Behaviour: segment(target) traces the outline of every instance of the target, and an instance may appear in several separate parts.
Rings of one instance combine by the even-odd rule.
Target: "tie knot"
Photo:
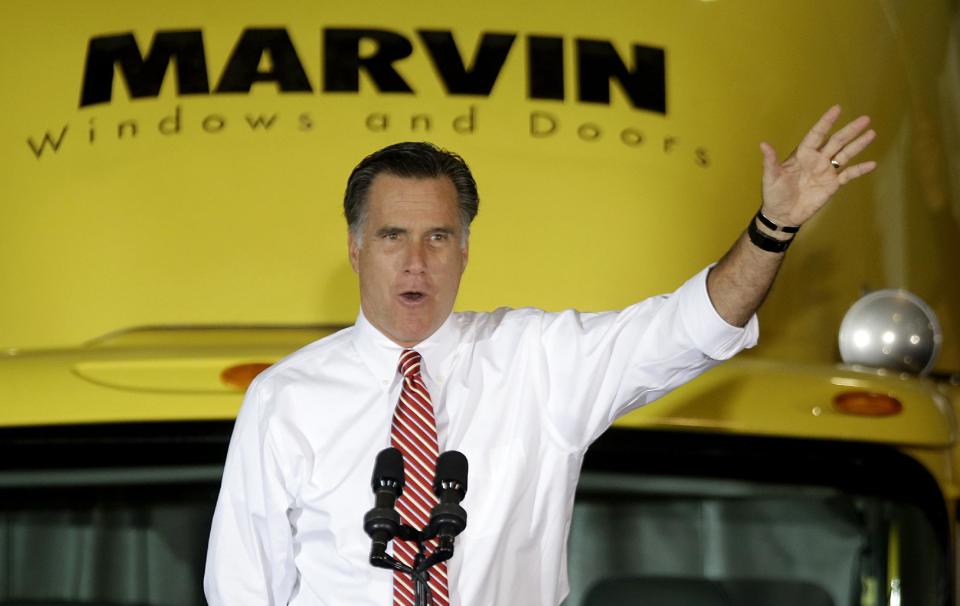
[[[421,355],[414,350],[407,349],[402,352],[398,366],[399,371],[405,378],[415,378],[420,375]]]

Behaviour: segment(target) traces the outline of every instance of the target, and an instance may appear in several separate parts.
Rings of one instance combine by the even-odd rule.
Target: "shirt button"
[[[386,385],[390,382],[387,380],[382,380],[382,385]]]

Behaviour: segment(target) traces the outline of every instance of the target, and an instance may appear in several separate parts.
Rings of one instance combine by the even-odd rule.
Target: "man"
[[[781,164],[770,145],[763,143],[763,209],[720,262],[691,279],[672,295],[649,299],[621,311],[595,314],[500,309],[492,313],[451,313],[468,257],[469,225],[477,210],[476,185],[461,159],[426,144],[399,144],[370,155],[352,172],[345,197],[350,261],[360,280],[361,309],[356,325],[302,349],[269,369],[251,386],[236,423],[210,539],[205,585],[210,604],[414,604],[413,585],[408,575],[372,567],[368,561],[370,542],[362,527],[363,513],[373,505],[369,479],[376,453],[392,443],[404,452],[407,485],[398,507],[407,523],[422,527],[434,502],[428,494],[437,452],[458,449],[470,460],[469,491],[463,503],[470,521],[449,564],[432,570],[430,584],[437,605],[557,605],[566,595],[565,546],[579,469],[586,447],[622,413],[649,402],[756,341],[755,313],[770,287],[796,229],[816,213],[842,185],[876,168],[874,162],[850,163],[875,137],[864,116],[827,137],[841,110],[834,106],[819,120],[794,153]],[[404,562],[412,558],[413,546],[395,539],[393,554]]]

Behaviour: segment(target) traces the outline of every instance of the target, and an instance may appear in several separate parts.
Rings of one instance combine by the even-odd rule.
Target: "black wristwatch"
[[[799,230],[799,226],[780,226],[775,223],[762,214],[762,210],[758,210],[756,214],[751,220],[748,227],[747,232],[750,239],[753,244],[762,250],[769,252],[780,253],[784,252],[788,249],[796,234]],[[758,220],[769,229],[786,233],[795,234],[786,240],[780,240],[772,237],[760,231],[756,224]]]

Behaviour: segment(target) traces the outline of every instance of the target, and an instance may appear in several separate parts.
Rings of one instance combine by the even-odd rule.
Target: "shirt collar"
[[[396,375],[400,355],[404,348],[395,343],[382,333],[366,319],[361,309],[356,320],[353,340],[356,348],[365,364],[378,379],[392,380]],[[421,371],[433,382],[442,382],[448,375],[453,363],[453,355],[459,340],[459,330],[457,322],[452,312],[443,324],[429,337],[412,348],[422,355]]]

